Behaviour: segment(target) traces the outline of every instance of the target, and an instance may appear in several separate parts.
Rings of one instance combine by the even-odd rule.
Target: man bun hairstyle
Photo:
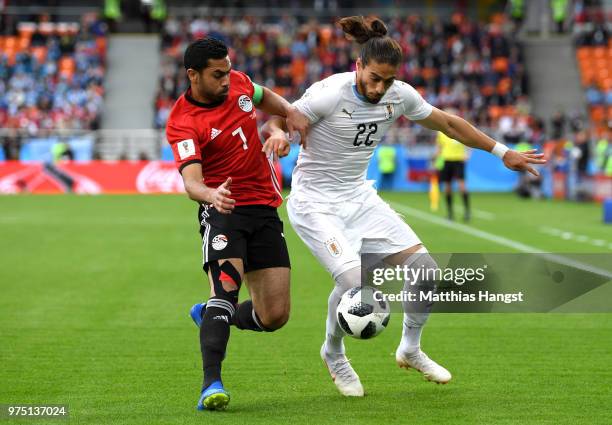
[[[186,70],[193,69],[199,72],[207,67],[209,59],[224,59],[228,54],[228,48],[222,41],[211,37],[207,37],[196,40],[189,45],[185,51],[183,63]]]
[[[360,55],[362,62],[366,65],[372,60],[379,63],[386,63],[397,67],[401,62],[403,57],[401,48],[398,43],[387,35],[388,30],[383,21],[376,17],[351,16],[340,19],[338,23],[344,32],[349,38],[354,40],[361,45],[361,50]]]

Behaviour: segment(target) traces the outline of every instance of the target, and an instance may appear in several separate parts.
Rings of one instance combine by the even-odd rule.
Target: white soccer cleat
[[[322,359],[326,365],[333,381],[340,392],[343,396],[364,397],[364,390],[362,385],[358,376],[350,364],[350,362],[345,355],[335,356],[328,356],[325,350],[325,342],[321,348],[320,354]]]
[[[432,360],[422,351],[420,349],[417,353],[408,355],[402,352],[398,349],[396,352],[396,361],[399,367],[407,369],[413,368],[421,372],[426,380],[442,384],[446,384],[453,378],[449,371]]]

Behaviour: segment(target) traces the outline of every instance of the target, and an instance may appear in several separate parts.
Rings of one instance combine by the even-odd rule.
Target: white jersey
[[[426,118],[432,113],[432,106],[426,102],[416,90],[408,84],[400,81],[395,81],[385,94],[378,104],[369,103],[357,92],[355,71],[333,75],[312,85],[294,105],[309,118],[311,124],[306,149],[301,148],[296,166],[293,172],[291,196],[314,201],[329,202],[342,202],[363,193],[367,187],[366,174],[369,162],[377,145],[396,119],[403,115],[412,120],[421,120]]]

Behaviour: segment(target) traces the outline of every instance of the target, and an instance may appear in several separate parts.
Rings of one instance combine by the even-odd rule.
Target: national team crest
[[[325,245],[328,251],[332,256],[333,257],[339,257],[342,253],[342,249],[339,243],[335,237],[332,237],[325,242]]]
[[[239,106],[241,110],[248,113],[252,111],[253,107],[253,105],[252,101],[249,96],[245,95],[241,95],[238,100],[238,106]]]
[[[392,119],[393,117],[394,112],[394,108],[392,104],[386,104],[385,107],[385,119],[388,120]]]
[[[228,243],[228,239],[225,235],[221,234],[216,236],[215,236],[212,241],[212,245],[213,249],[218,250],[222,250],[226,247]]]

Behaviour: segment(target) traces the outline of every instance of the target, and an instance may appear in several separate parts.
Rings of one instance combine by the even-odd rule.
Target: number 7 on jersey
[[[248,149],[247,140],[245,136],[241,127],[236,128],[231,134],[234,136],[239,135],[243,143],[243,149],[246,150]]]

